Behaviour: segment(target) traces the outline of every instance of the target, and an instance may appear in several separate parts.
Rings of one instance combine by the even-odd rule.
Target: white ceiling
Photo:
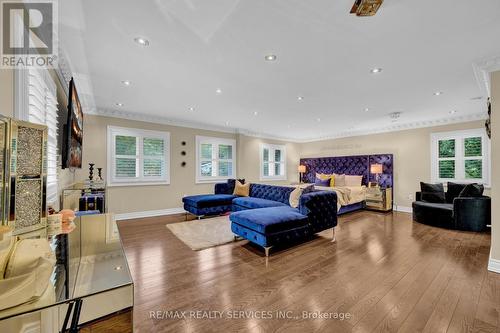
[[[88,111],[106,113],[119,111],[189,123],[195,123],[297,140],[308,140],[350,132],[362,132],[393,125],[388,113],[402,112],[398,126],[449,119],[471,119],[485,112],[485,94],[474,76],[473,63],[500,55],[500,0],[385,0],[377,16],[365,18],[348,15],[354,0],[141,0],[65,0],[59,2],[61,46],[77,79],[77,87],[85,98]],[[147,38],[151,45],[143,48],[133,41],[138,36]],[[266,62],[263,57],[268,54],[277,54],[277,62]],[[382,67],[384,72],[374,75],[369,72],[374,67]],[[131,80],[131,87],[123,86],[121,80]],[[443,91],[442,96],[434,96],[434,91]],[[222,89],[222,94],[215,93],[218,88]],[[471,100],[482,95],[482,100]],[[124,107],[115,106],[119,101]]]

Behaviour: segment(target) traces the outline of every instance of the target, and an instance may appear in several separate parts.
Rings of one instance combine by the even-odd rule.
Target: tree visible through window
[[[446,181],[448,180],[470,182],[487,183],[489,178],[488,175],[489,165],[488,146],[489,142],[487,137],[482,129],[453,132],[437,133],[432,135],[433,158],[433,179],[436,181]]]
[[[197,144],[197,174],[196,176],[197,182],[208,182],[231,178],[235,178],[235,162],[234,158],[236,145],[235,140],[218,138],[197,136],[196,138]]]

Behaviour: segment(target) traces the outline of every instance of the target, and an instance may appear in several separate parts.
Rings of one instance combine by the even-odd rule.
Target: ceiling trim
[[[325,136],[318,138],[313,138],[297,141],[303,143],[350,137],[376,134],[409,130],[421,128],[433,127],[440,126],[483,120],[487,119],[487,112],[480,112],[482,113],[471,114],[462,116],[441,118],[432,120],[420,121],[404,123],[382,127],[376,129],[344,131],[335,135]]]
[[[240,129],[209,125],[200,123],[182,121],[160,116],[151,116],[127,111],[104,109],[97,109],[96,111],[90,112],[86,112],[86,114],[124,119],[145,122],[197,129],[237,134],[254,137],[297,143],[305,143],[335,139],[376,134],[439,126],[475,121],[484,120],[488,117],[486,112],[459,116],[454,116],[430,120],[393,124],[388,126],[372,129],[343,131],[333,135],[317,137],[313,137],[306,139],[301,139],[277,136]]]
[[[472,65],[475,77],[480,88],[484,95],[491,98],[491,73],[496,71],[500,71],[500,56],[494,57],[475,62]]]
[[[126,111],[106,109],[99,108],[92,111],[85,112],[86,114],[93,115],[116,118],[138,121],[152,123],[196,129],[197,129],[227,133],[237,133],[236,129],[228,127],[216,126],[199,123],[167,118],[162,116],[155,116]]]

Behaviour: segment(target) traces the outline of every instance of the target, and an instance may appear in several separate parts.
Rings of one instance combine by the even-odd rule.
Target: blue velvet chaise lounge
[[[301,195],[298,207],[294,208],[290,206],[289,201],[290,193],[295,189],[291,187],[257,184],[250,184],[250,195],[246,197],[233,196],[231,185],[221,183],[215,185],[215,194],[190,196],[183,198],[185,210],[199,217],[207,215],[215,215],[230,211],[231,229],[235,234],[263,247],[267,257],[272,246],[288,244],[309,238],[314,234],[333,227],[332,241],[335,241],[335,228],[337,224],[337,197],[335,192],[329,191],[312,191]]]

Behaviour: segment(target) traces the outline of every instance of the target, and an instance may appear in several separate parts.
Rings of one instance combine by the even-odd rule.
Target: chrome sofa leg
[[[264,247],[265,252],[265,256],[268,257],[269,257],[269,252],[271,248],[272,247]]]
[[[333,227],[332,230],[332,241],[330,242],[335,243],[336,241],[336,234],[335,227]]]

